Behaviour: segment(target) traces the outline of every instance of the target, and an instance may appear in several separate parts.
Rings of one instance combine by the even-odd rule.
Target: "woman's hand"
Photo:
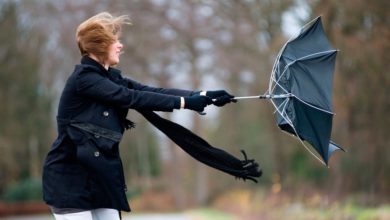
[[[202,92],[199,94],[212,98],[212,104],[214,104],[216,106],[221,107],[229,103],[233,102],[237,102],[237,100],[235,100],[233,95],[230,94],[224,90],[213,90],[215,91],[210,91]]]
[[[205,107],[208,105],[213,103],[212,99],[211,98],[207,96],[194,95],[189,97],[184,97],[184,108],[200,112],[203,112]]]

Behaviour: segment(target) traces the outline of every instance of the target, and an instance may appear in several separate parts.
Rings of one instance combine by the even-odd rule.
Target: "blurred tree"
[[[389,61],[390,41],[390,14],[388,10],[390,6],[390,2],[385,0],[377,0],[368,2],[359,0],[332,1],[315,1],[313,5],[313,14],[322,14],[323,16],[326,30],[335,46],[340,49],[335,77],[335,107],[337,114],[335,120],[335,135],[346,147],[350,148],[348,153],[342,156],[342,160],[337,163],[338,170],[334,172],[331,179],[338,179],[336,187],[341,190],[363,190],[374,195],[381,195],[389,198],[390,173],[388,171],[390,167],[389,154],[390,138],[387,132],[387,128],[390,123],[390,119],[387,115],[390,109],[390,76],[388,71],[390,67]]]
[[[75,29],[80,22],[98,12],[107,11],[117,14],[129,14],[133,24],[130,28],[125,27],[122,39],[125,49],[119,68],[123,70],[124,75],[154,86],[212,90],[224,88],[236,96],[256,95],[266,91],[274,58],[286,39],[284,33],[286,12],[296,14],[303,10],[312,17],[322,14],[326,31],[335,47],[340,49],[335,77],[335,100],[334,141],[352,149],[341,157],[336,154],[331,161],[331,169],[327,170],[309,156],[296,141],[281,133],[275,124],[272,107],[265,101],[243,101],[220,108],[207,107],[208,115],[201,117],[193,113],[172,113],[163,116],[190,125],[192,130],[216,145],[239,157],[239,149],[245,149],[250,156],[258,160],[265,171],[260,183],[280,183],[281,189],[297,187],[311,183],[321,186],[328,186],[330,191],[338,193],[347,189],[388,195],[390,182],[388,158],[390,141],[385,132],[390,119],[385,115],[390,108],[388,63],[389,39],[389,24],[388,1],[375,0],[368,4],[361,0],[331,1],[316,0],[312,1],[291,0],[199,1],[160,0],[130,1],[123,0],[49,1],[0,1],[0,28],[7,31],[0,32],[0,103],[0,115],[3,120],[0,126],[0,192],[10,181],[16,181],[22,176],[34,176],[39,175],[41,161],[55,135],[54,129],[48,131],[56,111],[58,97],[69,73],[80,58],[74,38]],[[165,137],[156,136],[154,132],[139,115],[130,110],[129,118],[137,122],[138,127],[125,136],[121,151],[130,189],[146,189],[162,186],[175,195],[177,207],[183,207],[189,203],[206,201],[220,192],[242,183],[229,176],[203,166],[190,158]],[[306,23],[308,18],[304,18],[301,24]]]
[[[0,103],[0,116],[2,119],[0,126],[0,154],[2,158],[0,161],[0,193],[5,185],[22,178],[32,177],[33,178],[40,178],[40,173],[43,156],[49,144],[48,142],[51,126],[49,117],[51,110],[51,99],[47,94],[47,88],[39,80],[38,73],[41,60],[40,53],[40,47],[42,44],[42,36],[24,28],[18,15],[18,11],[16,5],[11,2],[0,4],[0,29],[5,31],[1,31],[0,36]]]
[[[216,4],[215,8],[217,16],[213,23],[214,32],[211,36],[215,45],[215,60],[214,73],[223,86],[237,96],[258,95],[266,91],[272,66],[273,59],[285,38],[282,32],[282,14],[289,9],[292,1],[259,1],[222,1]],[[239,156],[239,149],[245,149],[250,156],[257,159],[266,171],[262,181],[268,181],[273,168],[280,176],[284,176],[285,164],[286,141],[276,128],[271,107],[267,102],[253,100],[249,101],[243,100],[225,107],[220,113],[217,130],[215,135],[222,146],[230,146],[232,151]],[[228,187],[232,181],[226,181]]]
[[[199,1],[144,1],[120,4],[116,5],[130,9],[134,24],[124,36],[123,41],[126,49],[121,66],[133,76],[145,82],[151,82],[164,87],[178,87],[177,82],[187,85],[182,88],[203,89],[225,88],[236,94],[257,94],[266,88],[272,61],[269,57],[275,47],[280,46],[284,39],[281,28],[281,15],[290,6],[290,1],[271,2],[267,1],[250,1],[246,2],[228,1],[221,2]],[[246,102],[224,107],[224,111],[220,111],[221,117],[212,122],[204,123],[198,115],[193,115],[191,130],[199,134],[206,134],[213,129],[216,129],[211,137],[220,137],[214,139],[218,146],[232,147],[225,149],[241,157],[238,149],[245,148],[253,156],[259,155],[264,165],[270,167],[277,165],[277,172],[284,172],[283,151],[277,150],[283,147],[283,138],[272,139],[267,133],[262,134],[261,130],[266,130],[268,125],[272,123],[271,129],[275,127],[273,117],[264,117],[264,114],[270,114],[272,108],[260,109],[257,102]],[[207,177],[210,171],[215,175],[221,175],[200,165],[195,169],[188,168],[194,166],[194,161],[184,154],[176,147],[172,146],[170,166],[169,183],[169,188],[174,191],[178,205],[185,205],[187,200],[204,201],[210,197],[209,192],[214,190],[208,187],[213,184],[217,189],[222,185],[230,186],[234,179],[228,176],[221,176],[232,181],[222,181],[218,178],[211,178],[216,181],[209,181]],[[274,160],[268,160],[270,152],[274,155]],[[280,15],[276,17],[275,10]],[[194,192],[193,196],[187,193]]]

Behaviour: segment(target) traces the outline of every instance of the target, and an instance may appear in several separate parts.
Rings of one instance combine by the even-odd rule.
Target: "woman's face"
[[[118,64],[120,60],[121,51],[123,47],[123,46],[118,39],[117,41],[109,46],[108,51],[108,55],[107,59],[105,63],[106,65],[111,66]]]

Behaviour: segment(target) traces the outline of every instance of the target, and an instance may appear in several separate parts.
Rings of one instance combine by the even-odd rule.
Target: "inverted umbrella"
[[[252,98],[269,99],[275,108],[277,117],[276,118],[278,126],[283,130],[297,137],[309,152],[322,162],[328,165],[329,158],[335,150],[344,150],[330,140],[333,116],[332,99],[333,75],[337,50],[333,49],[326,36],[321,21],[321,17],[318,17],[304,26],[298,35],[287,42],[280,51],[275,61],[271,75],[268,89],[264,95],[255,96],[235,97],[235,99],[245,99]],[[320,155],[321,159],[318,157],[306,146],[305,141],[309,143],[315,150]]]

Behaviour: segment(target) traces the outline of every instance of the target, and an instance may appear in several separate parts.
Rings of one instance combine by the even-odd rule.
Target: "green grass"
[[[225,213],[232,213],[232,218],[250,220],[254,219],[271,220],[278,219],[301,220],[353,220],[390,220],[390,204],[385,202],[376,206],[366,206],[353,196],[347,198],[330,200],[326,194],[322,194],[318,192],[309,194],[305,194],[299,195],[298,193],[294,195],[283,193],[265,193],[262,191],[255,192],[247,190],[235,190],[227,193],[217,198],[213,203],[212,207]]]
[[[345,208],[345,213],[348,214],[357,220],[366,220],[381,219],[379,220],[386,219],[390,219],[390,205],[385,205],[387,206],[383,206],[375,208],[360,207],[358,206],[352,206]]]
[[[240,217],[239,213],[236,215],[208,208],[190,210],[185,212],[187,214],[193,219],[198,220],[229,220],[256,219],[256,215],[263,219],[279,219],[302,220],[310,220],[314,219],[319,220],[347,220],[351,219],[358,220],[385,220],[390,219],[390,206],[383,206],[375,208],[369,208],[349,205],[343,206],[337,206],[325,208],[311,208],[302,206],[298,204],[294,204],[290,206],[281,207],[280,209],[271,209],[262,214],[258,213],[251,215],[247,213],[246,215]]]

